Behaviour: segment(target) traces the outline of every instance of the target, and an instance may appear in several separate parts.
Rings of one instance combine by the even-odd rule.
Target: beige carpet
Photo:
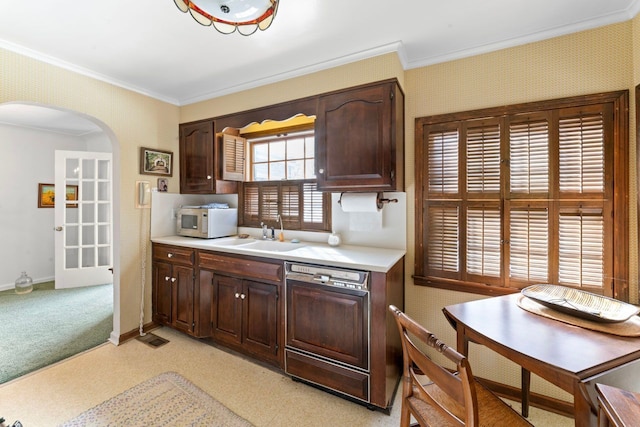
[[[166,372],[141,383],[110,399],[84,412],[78,416],[62,424],[63,427],[88,426],[164,426],[168,425],[183,426],[206,426],[249,427],[253,425],[230,410],[182,376],[174,372]]]

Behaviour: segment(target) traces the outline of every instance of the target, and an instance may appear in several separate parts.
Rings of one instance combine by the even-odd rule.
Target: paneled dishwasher
[[[370,403],[370,315],[369,272],[285,261],[286,293],[285,372],[292,377],[321,387],[366,404]]]

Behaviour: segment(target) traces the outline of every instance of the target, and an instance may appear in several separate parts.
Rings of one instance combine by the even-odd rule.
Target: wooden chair
[[[448,346],[397,308],[392,305],[388,307],[395,317],[402,341],[403,353],[403,367],[401,427],[409,427],[411,414],[417,420],[420,426],[510,426],[533,426],[529,422],[504,402],[474,379],[470,366],[466,357]],[[435,349],[456,365],[457,372],[452,372],[431,360],[414,343],[413,338]]]

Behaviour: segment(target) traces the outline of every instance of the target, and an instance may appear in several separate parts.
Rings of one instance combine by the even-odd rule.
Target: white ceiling
[[[271,27],[247,37],[238,34],[222,35],[213,28],[200,26],[190,16],[179,11],[172,0],[110,0],[106,1],[48,0],[11,1],[0,0],[0,47],[33,57],[178,105],[183,105],[251,88],[384,53],[397,51],[405,70],[495,50],[631,19],[640,9],[640,0],[386,0],[281,0],[277,15]]]

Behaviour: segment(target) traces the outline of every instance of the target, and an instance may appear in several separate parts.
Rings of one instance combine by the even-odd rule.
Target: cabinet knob
[[[324,174],[324,169],[322,168],[318,170],[319,175],[320,174]]]
[[[172,258],[174,255],[175,254],[169,253],[167,254],[168,258]]]
[[[207,175],[207,180],[211,180],[212,178],[212,176],[211,175]]]
[[[240,296],[240,294],[239,293],[235,293],[235,298],[239,298]]]
[[[169,276],[165,276],[165,281],[169,281],[170,277]]]
[[[246,294],[242,294],[241,293],[240,298],[244,300],[246,296],[244,295]]]
[[[176,282],[176,278],[171,278],[171,282],[173,283]]]

